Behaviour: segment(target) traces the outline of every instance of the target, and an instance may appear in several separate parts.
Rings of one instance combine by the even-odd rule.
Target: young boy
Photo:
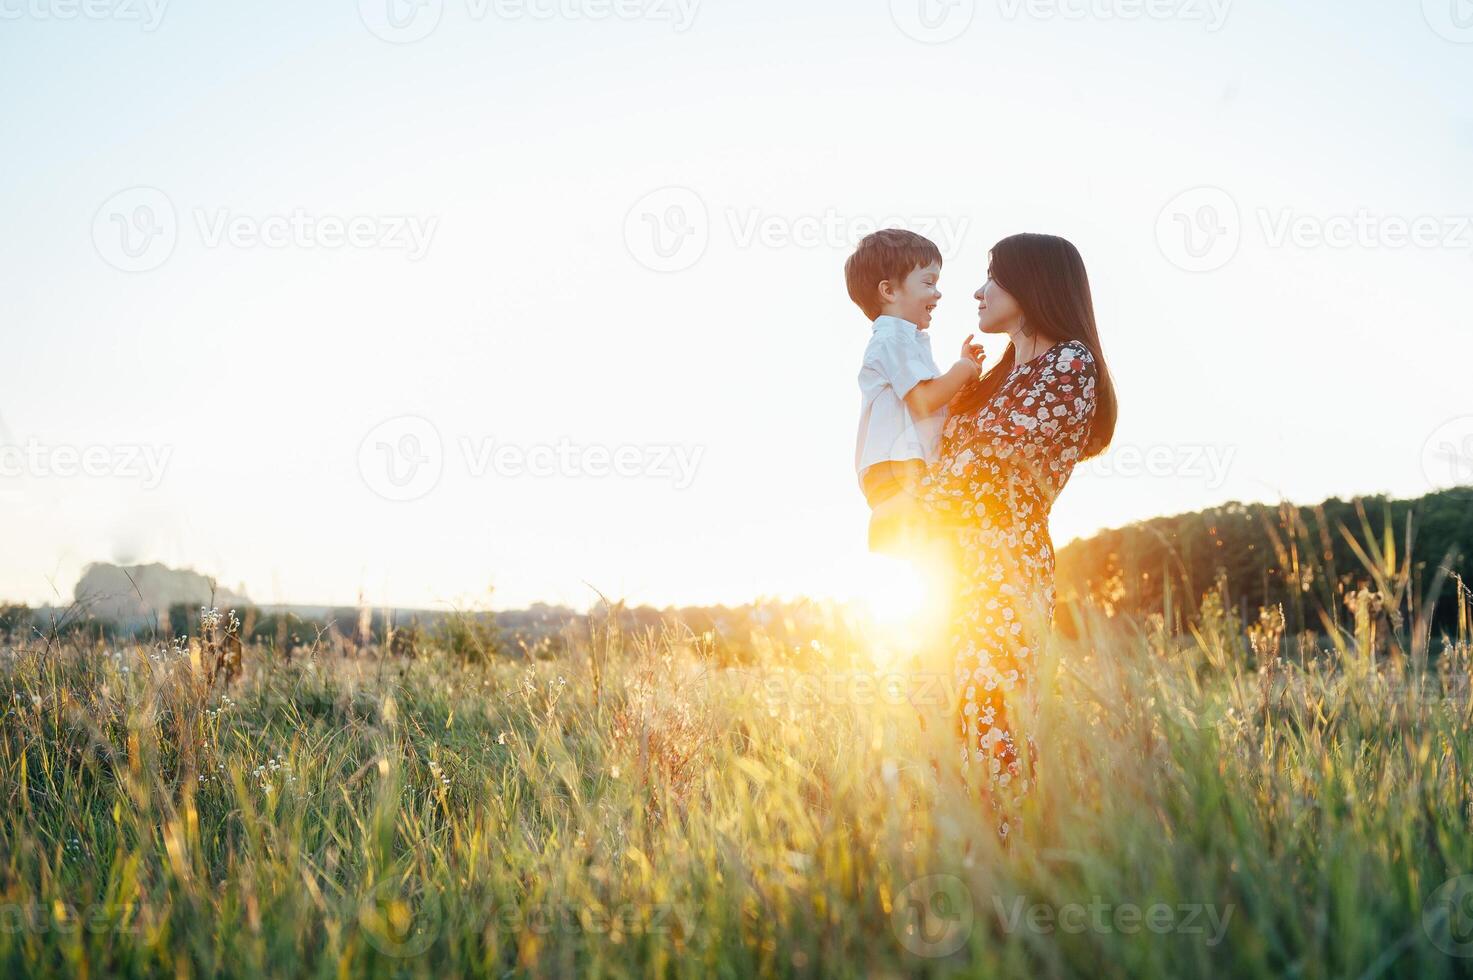
[[[845,265],[848,294],[872,322],[872,333],[859,375],[861,405],[856,452],[856,467],[861,487],[872,510],[868,541],[871,551],[906,554],[915,494],[927,463],[935,460],[947,405],[968,381],[978,378],[983,350],[967,336],[960,359],[944,374],[936,367],[927,330],[941,295],[937,288],[943,258],[935,244],[918,234],[890,228],[866,237]]]

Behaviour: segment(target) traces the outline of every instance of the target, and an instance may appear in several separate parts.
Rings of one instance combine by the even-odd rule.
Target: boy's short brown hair
[[[871,321],[881,316],[878,286],[883,281],[901,282],[916,269],[935,263],[942,264],[942,255],[934,243],[921,235],[901,229],[885,229],[866,236],[845,264],[845,274],[849,295]]]

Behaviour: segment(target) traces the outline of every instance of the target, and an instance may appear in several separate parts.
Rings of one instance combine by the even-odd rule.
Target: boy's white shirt
[[[933,357],[929,333],[906,320],[891,316],[881,316],[875,320],[858,379],[861,395],[861,406],[856,449],[856,471],[861,479],[866,469],[880,462],[917,459],[931,462],[937,458],[941,431],[948,414],[944,407],[931,415],[916,420],[903,399],[920,382],[937,378],[941,373]]]

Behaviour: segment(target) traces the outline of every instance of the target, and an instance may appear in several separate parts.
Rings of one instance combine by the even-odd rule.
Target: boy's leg
[[[869,528],[869,548],[872,552],[912,558],[919,535],[918,521],[920,484],[925,474],[925,463],[920,460],[882,462],[871,467],[863,474],[862,487],[873,512]]]
[[[862,476],[862,488],[872,513],[868,528],[868,548],[873,553],[891,554],[894,550],[894,538],[890,502],[902,491],[896,477],[893,463],[882,462],[868,468]]]
[[[926,471],[926,465],[923,460],[914,459],[893,463],[893,478],[899,489],[914,500],[919,500],[920,486]]]

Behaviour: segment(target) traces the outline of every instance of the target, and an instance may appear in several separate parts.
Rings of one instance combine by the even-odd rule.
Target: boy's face
[[[914,269],[903,281],[898,284],[888,280],[880,284],[882,313],[910,321],[922,330],[928,328],[932,319],[932,314],[942,295],[937,287],[941,270],[939,262]]]

